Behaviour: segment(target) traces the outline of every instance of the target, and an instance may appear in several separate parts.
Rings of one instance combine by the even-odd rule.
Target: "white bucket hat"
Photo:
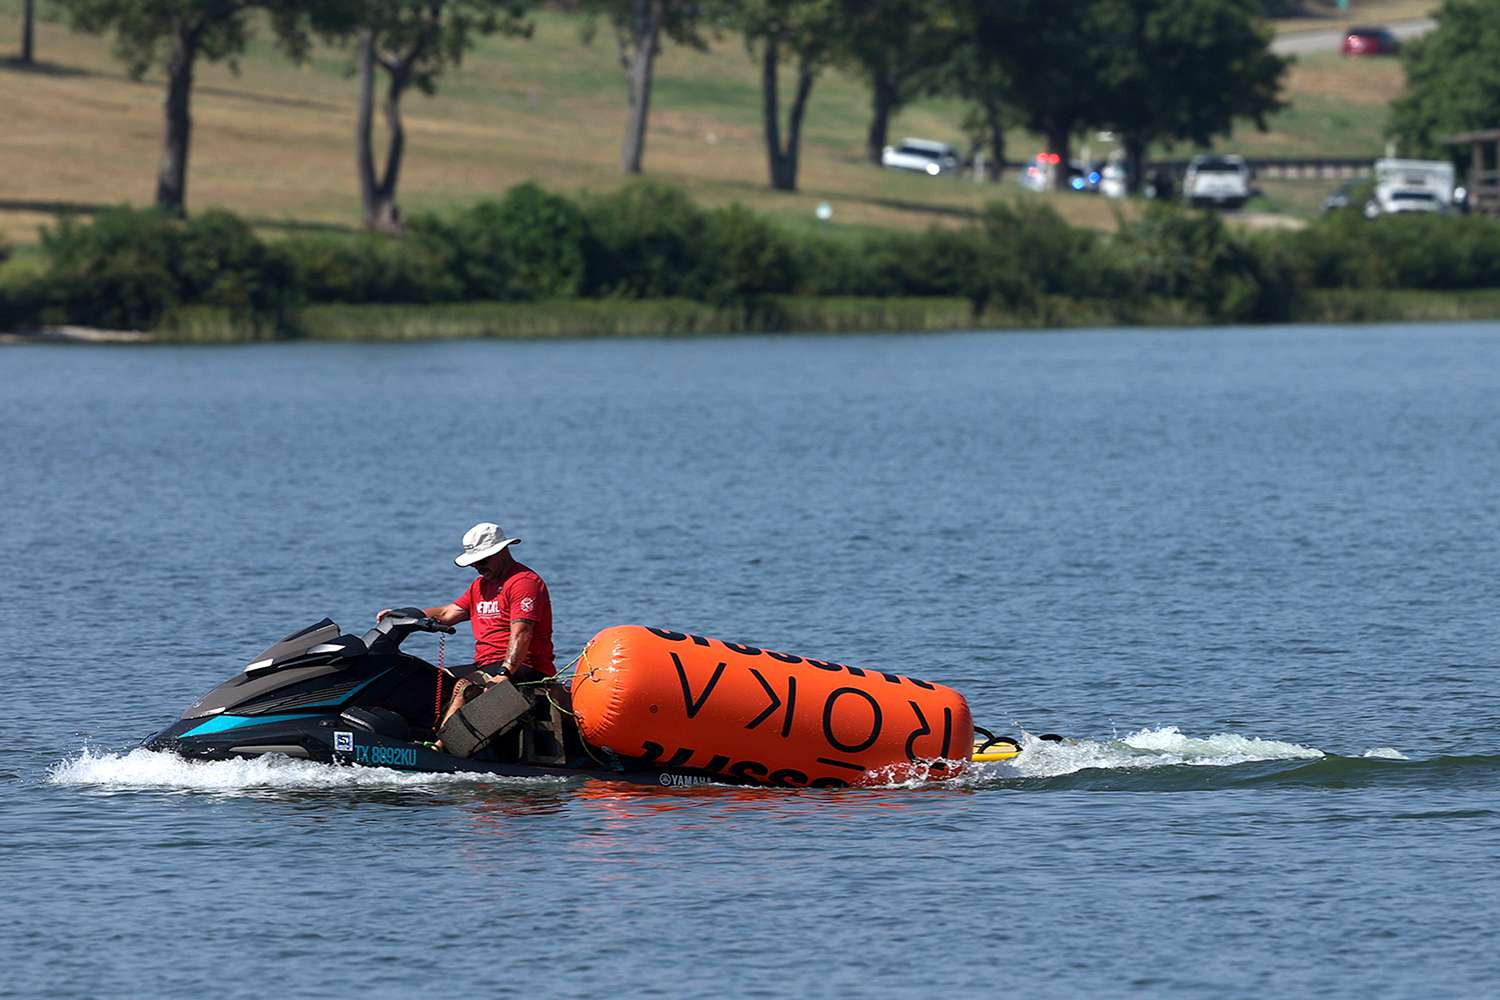
[[[494,523],[484,522],[475,525],[464,534],[462,542],[464,549],[463,553],[454,559],[455,564],[461,567],[468,567],[501,551],[513,544],[519,543],[522,539],[506,536],[502,529]]]

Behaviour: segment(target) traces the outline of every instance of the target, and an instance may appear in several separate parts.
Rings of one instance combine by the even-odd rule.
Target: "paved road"
[[[1336,52],[1340,50],[1344,33],[1344,28],[1329,28],[1285,33],[1277,36],[1272,45],[1273,52],[1284,55],[1307,54],[1322,52]],[[1435,19],[1425,18],[1405,21],[1392,22],[1385,25],[1398,39],[1404,40],[1418,36],[1431,30],[1436,24]]]

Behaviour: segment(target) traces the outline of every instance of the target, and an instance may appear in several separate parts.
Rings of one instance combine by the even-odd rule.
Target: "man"
[[[553,656],[551,603],[546,584],[533,570],[515,560],[507,549],[522,540],[506,536],[496,523],[478,523],[463,536],[464,551],[454,560],[459,567],[472,566],[478,575],[469,588],[452,603],[423,610],[429,616],[449,625],[470,620],[475,638],[474,665],[452,669],[460,679],[442,718],[444,723],[461,705],[486,687],[507,678],[514,682],[536,681],[556,674]],[[377,622],[391,612],[385,608],[376,615]]]

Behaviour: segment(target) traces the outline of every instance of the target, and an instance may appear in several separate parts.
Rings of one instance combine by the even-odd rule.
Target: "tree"
[[[743,0],[729,8],[753,58],[760,50],[763,130],[766,141],[771,187],[778,190],[795,191],[803,120],[815,78],[828,61],[838,20],[833,0]],[[787,124],[783,141],[780,120],[779,71],[783,51],[796,59],[796,88],[787,113]]]
[[[934,92],[957,96],[970,102],[961,125],[971,144],[971,154],[983,149],[986,176],[990,180],[998,180],[1006,159],[1006,128],[1018,120],[1014,87],[1004,60],[1001,56],[1003,49],[975,36],[972,30],[973,20],[970,5],[960,0],[960,4],[948,9],[959,15],[949,21],[952,26],[942,47],[945,54],[935,69]]]
[[[1433,31],[1406,44],[1402,55],[1407,81],[1405,89],[1391,105],[1390,127],[1405,154],[1446,157],[1453,152],[1443,147],[1442,136],[1458,132],[1500,127],[1500,19],[1500,0],[1446,0],[1435,14],[1437,23]]]
[[[1058,155],[1063,168],[1054,173],[1054,187],[1066,189],[1072,134],[1089,120],[1097,100],[1097,73],[1103,47],[1118,42],[1107,37],[1092,16],[1092,8],[1101,0],[1076,0],[1065,5],[1052,0],[955,0],[954,4],[974,67],[974,79],[989,90],[983,91],[998,116],[1001,94],[1012,101],[1021,121],[1044,138],[1050,151]]]
[[[943,60],[954,41],[951,12],[927,0],[840,0],[834,46],[835,59],[866,78],[871,88],[871,118],[866,135],[866,159],[880,165],[891,118],[902,106],[936,87]]]
[[[458,65],[477,36],[497,33],[530,38],[534,25],[524,17],[531,5],[530,0],[369,0],[360,15],[356,41],[357,70],[360,82],[356,132],[356,155],[364,224],[367,228],[394,231],[402,228],[396,194],[405,146],[405,135],[400,106],[401,97],[412,85],[428,96],[436,92],[436,80],[447,67]],[[381,109],[388,133],[384,167],[377,171],[373,139],[375,75],[377,67],[388,76]]]
[[[1114,41],[1102,47],[1090,124],[1110,128],[1120,134],[1127,161],[1127,176],[1132,192],[1140,188],[1145,150],[1152,142],[1188,141],[1200,146],[1208,146],[1216,136],[1228,135],[1237,119],[1250,119],[1261,131],[1266,129],[1266,116],[1284,106],[1278,95],[1290,61],[1271,52],[1271,32],[1260,18],[1261,0],[1094,0],[1092,19]]]
[[[23,18],[21,42],[21,49],[19,60],[22,65],[32,65],[34,61],[34,33],[35,11],[34,6],[35,0],[25,0],[23,8]]]
[[[160,64],[167,75],[167,92],[164,104],[165,133],[154,202],[173,215],[184,213],[191,126],[190,103],[195,64],[200,57],[210,61],[231,60],[242,52],[250,36],[250,12],[257,8],[269,12],[278,43],[295,58],[301,58],[310,43],[309,31],[336,23],[345,9],[337,0],[322,3],[291,0],[60,0],[75,30],[96,34],[115,32],[115,55],[127,65],[130,75],[138,80],[150,67]]]
[[[621,151],[621,170],[630,174],[641,174],[655,62],[659,53],[663,34],[676,43],[704,50],[707,45],[699,30],[704,13],[703,5],[695,0],[595,0],[590,6],[607,16],[615,35],[618,57],[628,85],[628,120]]]

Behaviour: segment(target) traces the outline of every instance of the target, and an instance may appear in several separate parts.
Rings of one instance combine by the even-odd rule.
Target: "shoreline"
[[[519,303],[483,302],[426,305],[342,304],[308,306],[298,313],[295,330],[278,335],[235,319],[223,310],[186,309],[153,331],[106,330],[75,325],[49,326],[34,331],[0,333],[0,345],[41,344],[113,345],[172,344],[238,344],[260,342],[385,342],[484,339],[537,340],[560,338],[644,337],[661,336],[693,337],[744,334],[932,333],[1118,327],[1242,326],[1246,324],[1217,324],[1174,301],[1156,301],[1121,310],[1115,303],[1050,297],[1023,312],[991,308],[976,316],[968,300],[957,298],[828,298],[806,296],[769,298],[749,305],[717,306],[689,300],[573,300]],[[1339,289],[1311,293],[1287,324],[1500,321],[1500,289],[1442,292],[1436,291]]]

